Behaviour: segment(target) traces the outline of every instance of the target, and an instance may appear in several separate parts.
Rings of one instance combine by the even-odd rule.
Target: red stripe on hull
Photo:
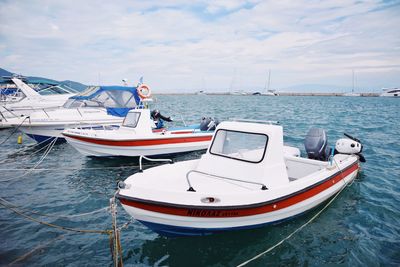
[[[250,205],[253,207],[242,207],[238,206],[233,208],[215,207],[185,207],[168,206],[166,203],[148,203],[125,198],[122,196],[117,196],[122,204],[133,207],[149,211],[173,215],[193,217],[222,218],[234,217],[249,216],[266,213],[286,208],[306,200],[322,192],[342,180],[347,176],[355,171],[357,171],[359,167],[358,162],[341,173],[340,172],[326,181],[311,188],[306,191],[298,193],[285,199],[270,202],[266,204],[258,204]]]
[[[137,140],[107,140],[91,138],[63,134],[67,137],[85,142],[90,143],[102,145],[113,146],[126,146],[130,147],[141,146],[147,146],[160,145],[173,144],[186,143],[199,142],[210,141],[213,135],[205,136],[182,137],[164,138],[159,139]]]
[[[192,131],[181,131],[171,132],[171,134],[189,134],[193,133],[193,129]]]

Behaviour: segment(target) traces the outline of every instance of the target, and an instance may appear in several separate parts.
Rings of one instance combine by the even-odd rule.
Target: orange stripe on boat
[[[286,198],[267,202],[269,203],[259,203],[245,207],[236,206],[232,207],[198,207],[194,206],[178,207],[172,204],[168,205],[167,203],[151,203],[144,201],[130,199],[120,195],[117,196],[122,204],[133,207],[149,211],[173,215],[193,217],[221,218],[234,217],[249,216],[266,213],[282,209],[297,204],[310,198],[324,191],[359,169],[358,163],[355,163],[344,171],[337,174],[325,181],[312,187],[305,191],[300,191],[291,195]]]

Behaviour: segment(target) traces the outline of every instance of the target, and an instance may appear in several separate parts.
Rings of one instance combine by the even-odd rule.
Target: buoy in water
[[[22,135],[18,135],[17,142],[18,144],[22,144]]]

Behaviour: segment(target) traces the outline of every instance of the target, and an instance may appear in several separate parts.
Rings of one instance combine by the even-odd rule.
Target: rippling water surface
[[[284,127],[285,143],[303,149],[303,140],[310,126],[322,127],[327,130],[331,145],[346,132],[361,139],[365,147],[364,154],[367,160],[357,180],[349,187],[313,222],[278,248],[256,260],[249,266],[320,266],[333,265],[356,266],[400,266],[400,165],[399,120],[400,100],[390,98],[344,97],[273,97],[251,96],[202,96],[157,96],[156,106],[164,114],[173,116],[177,126],[182,116],[187,123],[197,123],[202,116],[215,116],[221,120],[229,118],[242,118],[280,121]],[[21,208],[46,214],[55,214],[64,216],[86,213],[107,207],[115,191],[117,181],[122,180],[137,171],[137,167],[113,168],[121,166],[137,166],[137,160],[129,158],[111,158],[103,159],[84,157],[67,144],[56,145],[38,168],[47,169],[26,174],[25,169],[33,166],[44,154],[36,148],[31,148],[21,152],[16,151],[33,144],[26,136],[22,145],[16,144],[16,135],[8,141],[1,145],[0,163],[0,197]],[[132,222],[122,233],[123,260],[126,265],[147,266],[233,266],[241,263],[272,246],[309,220],[321,207],[302,216],[282,224],[257,229],[233,232],[204,237],[164,238],[136,222]],[[0,265],[12,264],[26,266],[48,265],[53,266],[112,266],[108,235],[66,232],[29,220],[0,205]],[[111,228],[111,215],[103,210],[96,213],[80,217],[42,217],[37,214],[29,215],[42,221],[71,228],[104,230]],[[131,219],[119,205],[118,212],[118,224],[122,225]],[[175,157],[177,161],[198,158],[201,154],[197,152]],[[0,132],[0,141],[5,139],[12,131],[4,130]]]

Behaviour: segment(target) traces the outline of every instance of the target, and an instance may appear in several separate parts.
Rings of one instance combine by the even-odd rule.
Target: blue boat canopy
[[[65,108],[90,107],[103,107],[107,109],[108,114],[115,116],[123,117],[127,114],[130,109],[143,107],[139,96],[136,87],[118,86],[93,86],[86,89],[86,90],[74,96],[70,97],[68,101],[64,105]]]

